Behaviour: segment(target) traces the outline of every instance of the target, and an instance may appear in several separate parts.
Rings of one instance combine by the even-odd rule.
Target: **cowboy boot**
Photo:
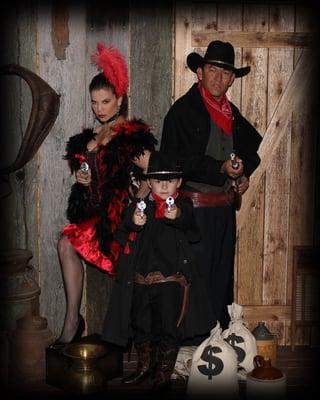
[[[151,372],[150,366],[151,352],[151,347],[149,342],[147,342],[136,346],[137,353],[138,359],[137,367],[136,371],[126,377],[123,378],[122,383],[129,385],[140,384],[150,376]]]
[[[152,389],[154,391],[161,391],[169,387],[171,381],[170,379],[175,367],[176,360],[178,353],[178,349],[174,348],[167,351],[159,350],[159,358],[156,366],[155,375],[153,382]]]
[[[159,348],[157,345],[153,344],[152,347],[150,363],[151,377],[154,378],[155,376],[156,369],[159,358]]]

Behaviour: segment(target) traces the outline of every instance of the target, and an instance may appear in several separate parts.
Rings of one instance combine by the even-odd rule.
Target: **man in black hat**
[[[206,286],[218,319],[223,328],[227,327],[229,320],[227,305],[233,302],[233,278],[236,235],[235,194],[242,195],[249,187],[249,178],[260,162],[257,151],[262,138],[255,128],[243,117],[237,107],[228,100],[226,93],[236,78],[242,77],[249,73],[251,67],[236,68],[234,64],[235,56],[233,46],[229,43],[216,40],[210,43],[204,57],[194,52],[187,56],[187,65],[198,76],[198,82],[193,85],[188,92],[176,101],[169,110],[164,120],[160,151],[176,156],[183,170],[186,181],[182,188],[184,194],[193,200],[195,208],[195,217],[201,232],[202,240],[192,246],[198,265],[205,277]]]
[[[203,285],[190,248],[190,243],[200,240],[199,232],[194,221],[192,201],[186,197],[181,197],[178,190],[182,181],[182,172],[180,167],[173,162],[163,153],[153,152],[150,156],[149,164],[145,176],[152,192],[142,201],[135,199],[126,211],[124,220],[120,230],[121,234],[126,231],[134,234],[129,243],[130,251],[126,250],[120,257],[117,269],[117,278],[115,282],[106,318],[103,339],[119,346],[126,346],[130,338],[133,339],[137,352],[138,360],[136,371],[122,379],[125,385],[134,385],[145,381],[154,371],[153,388],[159,390],[169,385],[181,340],[204,334],[215,326],[216,322],[208,297],[203,290]]]

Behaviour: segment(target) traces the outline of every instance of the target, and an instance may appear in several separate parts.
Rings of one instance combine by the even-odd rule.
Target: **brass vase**
[[[82,395],[94,393],[102,390],[106,383],[106,378],[98,366],[98,360],[105,355],[107,351],[106,347],[102,344],[73,343],[66,346],[63,350],[63,354],[67,356],[70,360],[69,367],[67,371],[64,385],[64,389],[69,392]]]

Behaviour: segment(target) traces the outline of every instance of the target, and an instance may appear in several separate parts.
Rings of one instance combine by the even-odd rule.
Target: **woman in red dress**
[[[102,71],[92,79],[89,87],[92,110],[99,123],[94,129],[88,129],[70,138],[67,144],[65,157],[76,180],[72,187],[68,202],[67,215],[70,223],[63,228],[58,244],[58,251],[66,296],[66,313],[61,335],[53,345],[62,345],[72,342],[81,337],[85,326],[80,310],[83,289],[84,271],[82,260],[112,275],[121,249],[114,237],[114,233],[120,222],[125,208],[128,204],[133,193],[132,187],[135,172],[138,168],[140,157],[144,156],[154,149],[156,141],[149,128],[142,120],[127,120],[127,100],[128,78],[127,67],[122,55],[117,49],[98,43],[97,51],[91,58]],[[138,190],[144,191],[143,182]]]

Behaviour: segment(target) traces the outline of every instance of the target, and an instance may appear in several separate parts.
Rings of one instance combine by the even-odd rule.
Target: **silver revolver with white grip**
[[[236,156],[235,152],[231,152],[230,154],[230,158],[232,166],[234,169],[238,169],[239,168],[239,164],[236,160]]]
[[[90,167],[89,169],[89,165],[86,161],[82,161],[84,162],[81,162],[80,167],[80,171],[83,173],[88,174]]]
[[[239,185],[241,182],[242,177],[241,176],[233,180],[232,181],[232,186],[235,192],[235,207],[237,211],[239,211],[241,207],[242,199],[242,197],[240,193],[239,192]],[[233,150],[230,154],[230,158],[232,166],[234,169],[238,169],[240,165],[239,162],[236,161],[236,155],[234,151]]]
[[[174,198],[171,196],[169,196],[166,200],[167,208],[168,212],[170,212],[172,208],[172,207],[174,204]]]
[[[234,169],[238,169],[240,165],[239,162],[236,161],[236,155],[234,151],[230,153],[230,158],[232,166]],[[238,185],[239,185],[241,181],[241,177],[238,177],[232,181],[232,186],[233,186],[235,191],[238,192]]]
[[[146,204],[144,200],[142,199],[138,202],[137,203],[137,207],[140,212],[140,217],[143,217],[144,215],[144,211],[146,208]]]

